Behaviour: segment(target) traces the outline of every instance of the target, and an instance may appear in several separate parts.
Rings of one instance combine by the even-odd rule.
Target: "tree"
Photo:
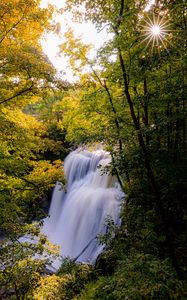
[[[47,9],[42,9],[38,6],[40,1],[18,1],[12,0],[8,1],[1,1],[0,16],[0,63],[1,85],[0,92],[1,98],[0,105],[5,104],[9,101],[8,105],[15,104],[18,99],[21,106],[23,103],[21,96],[26,96],[31,102],[31,98],[34,94],[34,99],[41,94],[41,90],[44,90],[48,87],[52,87],[52,82],[54,82],[54,77],[55,73],[54,69],[47,58],[42,52],[41,46],[39,40],[44,32],[44,30],[49,30],[51,26],[49,21],[52,16],[53,10],[51,6]]]
[[[57,180],[64,182],[62,160],[45,160],[45,156],[48,151],[55,153],[60,151],[62,143],[47,136],[47,127],[33,116],[26,114],[28,104],[32,104],[50,94],[57,89],[57,82],[56,71],[42,51],[40,43],[40,39],[44,31],[54,29],[50,22],[53,10],[52,6],[42,10],[39,5],[40,1],[29,0],[25,1],[19,0],[10,0],[8,1],[0,1],[0,124],[0,204],[1,208],[0,217],[0,226],[2,239],[0,245],[2,264],[0,279],[4,290],[11,291],[16,294],[17,299],[23,299],[27,293],[32,293],[32,289],[38,280],[48,259],[35,260],[33,255],[51,253],[45,237],[39,238],[39,226],[31,224],[33,220],[39,220],[45,216],[41,204],[43,200],[51,191]],[[20,237],[27,234],[38,237],[38,242],[28,243],[21,242]]]
[[[134,179],[133,164],[140,170],[140,182],[146,181],[148,190],[151,194],[147,204],[149,208],[153,209],[163,233],[166,240],[167,252],[179,277],[183,278],[182,268],[179,264],[179,256],[178,252],[183,239],[181,233],[181,242],[177,242],[177,234],[173,238],[173,233],[175,226],[170,217],[175,214],[173,209],[175,200],[171,203],[168,199],[163,180],[167,186],[169,181],[165,180],[167,175],[175,186],[179,185],[183,194],[184,190],[177,178],[173,179],[170,166],[175,162],[180,170],[181,161],[186,164],[183,156],[185,151],[184,143],[185,137],[184,121],[185,117],[184,92],[184,64],[186,59],[184,53],[184,42],[179,46],[178,41],[184,37],[184,31],[186,27],[185,4],[182,2],[173,4],[166,1],[157,1],[150,11],[144,11],[148,1],[121,1],[117,2],[111,1],[97,1],[93,3],[89,1],[80,1],[79,4],[84,4],[85,8],[84,14],[75,9],[75,0],[67,2],[67,8],[75,11],[75,16],[82,17],[93,22],[101,30],[103,26],[108,26],[108,30],[113,33],[113,39],[98,52],[97,63],[103,68],[95,78],[99,81],[109,100],[115,116],[113,120],[121,142],[120,148],[116,148],[115,142],[111,144],[110,134],[108,140],[113,156],[115,164],[122,175],[127,162],[124,158],[130,146],[132,153],[131,167],[127,167],[130,172],[130,179]],[[166,40],[156,43],[156,48],[152,47],[152,40],[146,45],[148,37],[145,41],[141,28],[150,22],[153,15],[164,23],[168,19],[170,29]],[[127,106],[130,123],[133,125],[131,142],[124,142],[127,134],[126,125],[120,115],[125,114]],[[81,52],[78,58],[76,50],[69,55],[86,61]],[[122,91],[122,102],[116,92],[118,88]],[[184,201],[178,198],[179,207],[184,207]],[[115,62],[111,62],[110,56],[116,54]],[[180,216],[183,224],[185,217],[185,213]],[[163,170],[160,174],[160,164],[164,165]],[[134,155],[138,155],[139,167]],[[91,68],[94,74],[93,64],[91,64]],[[167,156],[167,164],[163,163]],[[168,209],[173,212],[168,215]],[[158,228],[156,234],[160,235]],[[152,29],[148,26],[148,32]],[[180,16],[175,19],[175,15]],[[143,165],[139,160],[143,160]],[[115,150],[112,149],[115,144]]]

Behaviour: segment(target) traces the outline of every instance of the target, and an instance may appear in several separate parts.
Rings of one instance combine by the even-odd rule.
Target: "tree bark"
[[[112,110],[114,114],[114,120],[116,127],[118,136],[119,146],[120,151],[122,151],[122,142],[120,136],[120,127],[118,119],[117,114],[115,107],[113,103],[113,100],[109,90],[106,83],[106,80],[104,80],[104,87],[107,93],[108,97]]]
[[[144,78],[144,123],[147,129],[148,127],[149,120],[148,111],[148,97],[147,92],[148,94],[147,85],[147,79],[145,75]],[[149,145],[149,137],[146,133],[146,144]]]

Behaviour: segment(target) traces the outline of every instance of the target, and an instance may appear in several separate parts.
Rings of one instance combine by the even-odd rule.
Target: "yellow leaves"
[[[31,162],[31,166],[33,167],[33,170],[28,176],[24,177],[30,181],[31,181],[37,185],[46,185],[46,186],[55,184],[53,183],[58,180],[63,182],[64,180],[63,172],[62,167],[62,162],[61,160],[57,160],[52,163],[52,164],[48,161],[35,161]]]
[[[20,110],[16,108],[11,110],[4,107],[1,111],[2,113],[2,114],[6,115],[6,118],[7,122],[11,122],[18,126],[18,127],[30,130],[31,131],[35,130],[36,131],[43,131],[44,129],[44,125],[36,120],[33,116],[29,115],[27,115]]]
[[[39,5],[41,1],[29,0],[23,1],[9,0],[7,1],[1,1],[0,10],[0,55],[1,59],[0,64],[1,83],[0,94],[0,105],[15,105],[15,99],[16,101],[16,106],[22,107],[31,102],[37,101],[36,95],[41,95],[44,87],[51,86],[51,81],[54,81],[55,70],[42,51],[40,40],[44,30],[48,30],[51,26],[50,21],[53,11],[52,6],[47,9],[41,9]]]
[[[4,172],[4,174],[1,173],[0,176],[0,186],[2,190],[8,190],[6,191],[10,190],[13,191],[16,185],[17,186],[21,186],[22,180],[20,178],[16,178],[13,176],[9,176],[7,177]]]
[[[90,139],[97,136],[99,138],[104,132],[109,125],[108,120],[108,112],[104,111],[102,107],[103,107],[103,100],[99,99],[99,104],[96,101],[90,98],[87,103],[84,98],[86,93],[88,93],[88,90],[81,90],[77,89],[76,91],[69,91],[67,94],[55,107],[58,112],[58,108],[62,114],[61,119],[58,124],[60,128],[65,130],[66,134],[66,138],[68,141],[72,141],[77,143],[82,141],[86,139]],[[102,115],[100,112],[100,108],[104,113]]]
[[[60,250],[60,246],[52,244],[47,238],[46,236],[42,235],[40,235],[39,239],[39,243],[43,244],[44,246],[45,251],[48,255],[51,254],[49,255],[59,256]]]
[[[13,154],[12,158],[21,158],[24,160],[25,157],[32,157],[35,151],[41,148],[41,141],[39,138],[45,131],[44,125],[38,122],[34,117],[25,114],[17,108],[11,110],[4,107],[1,109],[0,116],[1,125],[0,132],[0,139],[1,143],[0,148],[3,151],[4,155],[8,157]]]
[[[60,45],[60,52],[65,55],[69,58],[69,63],[71,67],[75,73],[81,74],[81,72],[88,62],[88,56],[91,49],[91,45],[87,45],[82,42],[81,38],[76,38],[75,39],[74,34],[72,29],[69,29],[65,34],[64,36],[66,40],[65,42]]]
[[[19,1],[13,0],[6,1],[1,1],[0,12],[2,17],[0,21],[0,44],[5,40],[3,39],[8,39],[12,41],[18,40],[23,41],[27,40],[31,44],[36,46],[36,42],[44,31],[45,27],[49,26],[49,20],[52,16],[52,5],[50,10],[45,9],[41,9],[39,6],[40,1],[28,0],[24,1],[20,0]]]
[[[77,297],[88,281],[93,271],[92,266],[84,264],[77,264],[67,259],[62,264],[61,269],[58,271],[58,275],[54,274],[51,276],[43,276],[40,280],[38,286],[34,291],[34,295],[33,300],[44,300],[48,299],[52,300],[73,299],[77,299]],[[83,299],[87,299],[86,297]]]
[[[70,287],[71,282],[75,281],[74,280],[74,276],[72,275],[66,275],[62,277],[60,277],[54,274],[55,275],[43,277],[41,278],[38,286],[35,291],[33,296],[33,300],[44,300],[48,299],[53,300],[70,299],[68,296],[68,284]],[[66,289],[67,286],[67,291]]]
[[[34,236],[34,226],[36,229],[36,224],[30,224],[24,227],[24,231],[20,226],[18,234],[27,234],[28,238],[27,240],[23,239],[17,239],[14,241],[8,241],[8,243],[2,240],[1,247],[1,265],[3,266],[0,271],[0,284],[3,288],[1,292],[5,290],[8,292],[11,290],[11,293],[16,291],[16,297],[20,299],[33,299],[32,295],[34,289],[38,286],[41,279],[41,274],[46,266],[46,262],[48,263],[56,257],[57,250],[52,246],[44,236],[39,235],[37,242]]]
[[[41,159],[42,155],[45,151],[52,151],[57,153],[61,147],[61,143],[46,138],[46,129],[44,124],[39,122],[32,116],[27,115],[18,109],[10,109],[3,107],[0,112],[0,121],[1,125],[0,130],[0,159],[1,163],[0,178],[0,187],[2,200],[4,196],[12,198],[14,195],[14,202],[20,205],[22,205],[28,201],[33,201],[42,197],[54,185],[56,181],[60,181],[64,182],[63,169],[62,163],[59,159],[53,162],[42,160],[36,161],[36,159]]]
[[[64,106],[65,111],[69,109],[73,109],[72,110],[78,107],[79,105],[78,99],[74,96],[70,96],[72,95],[64,97],[61,103],[62,105],[63,108]]]
[[[0,116],[0,121],[1,125],[0,130],[0,136],[1,146],[0,144],[1,154],[2,152],[6,155],[10,156],[9,150],[17,151],[17,156],[20,151],[20,156],[25,157],[25,156],[29,158],[33,157],[34,153],[43,153],[46,151],[52,151],[58,153],[62,148],[62,142],[56,142],[50,139],[46,138],[46,132],[47,128],[46,128],[45,124],[38,121],[31,115],[27,115],[18,109],[8,109],[4,107],[1,111]]]

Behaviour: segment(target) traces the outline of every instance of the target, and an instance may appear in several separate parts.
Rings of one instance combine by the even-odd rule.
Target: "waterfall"
[[[48,217],[44,221],[43,227],[41,231],[46,234],[51,242],[60,246],[62,256],[69,257],[73,259],[77,258],[78,262],[94,263],[99,254],[102,252],[104,246],[98,243],[97,238],[97,234],[104,234],[106,231],[105,221],[108,216],[112,218],[115,224],[120,224],[119,215],[123,194],[115,177],[107,173],[104,168],[111,162],[111,158],[108,152],[101,150],[91,152],[79,149],[70,153],[64,161],[64,170],[67,181],[67,192],[64,191],[58,182],[54,190]],[[62,262],[59,258],[53,265],[54,269],[58,269]]]

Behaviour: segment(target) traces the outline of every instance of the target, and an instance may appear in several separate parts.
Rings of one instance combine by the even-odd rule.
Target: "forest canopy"
[[[60,79],[54,67],[42,50],[40,39],[45,32],[57,30],[57,25],[51,21],[55,8],[50,5],[46,8],[40,8],[40,0],[0,0],[0,209],[1,250],[2,264],[0,278],[2,286],[0,294],[5,299],[111,299],[185,299],[186,259],[186,206],[187,194],[186,175],[187,160],[186,101],[186,42],[187,10],[185,1],[172,1],[164,0],[156,1],[147,9],[148,1],[113,1],[67,0],[65,10],[71,12],[78,22],[91,21],[99,31],[106,27],[110,37],[97,52],[95,58],[90,58],[89,53],[90,48],[74,35],[72,30],[68,30],[65,36],[66,40],[59,46],[61,53],[69,58],[69,64],[74,72],[80,76],[75,83],[67,83]],[[44,236],[40,236],[39,224],[45,215],[52,189],[56,181],[65,182],[63,171],[63,161],[68,152],[79,145],[91,145],[102,142],[111,155],[112,161],[110,172],[117,177],[121,187],[127,196],[121,214],[122,226],[115,231],[115,238],[106,242],[106,250],[94,266],[75,265],[72,261],[65,261],[59,273],[47,277],[43,273],[50,256],[56,256],[58,251]],[[27,234],[38,236],[38,244],[19,243],[19,238]],[[33,259],[35,253],[43,254],[47,250],[49,257],[37,261]]]

